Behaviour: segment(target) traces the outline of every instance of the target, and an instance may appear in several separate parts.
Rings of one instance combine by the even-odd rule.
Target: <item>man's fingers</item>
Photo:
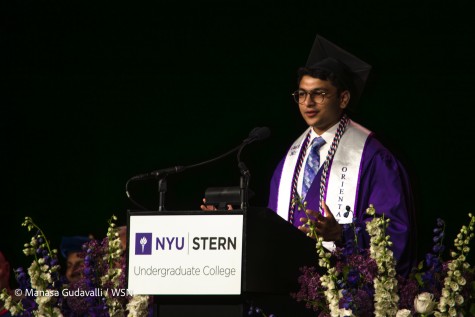
[[[319,213],[321,212],[313,210],[307,208],[306,213],[309,219],[315,219],[316,222],[323,221],[321,220],[325,218]]]
[[[325,217],[330,218],[334,218],[332,213],[327,205],[323,199],[321,202],[324,212],[325,216]]]
[[[328,207],[323,201],[322,203],[322,207],[324,208],[322,208],[324,212],[324,216],[327,217],[328,217],[330,213],[329,212]]]
[[[311,234],[311,230],[308,226],[302,225],[303,226],[299,226],[298,229],[304,233],[309,236]]]
[[[206,203],[206,199],[204,198],[202,199],[203,203],[204,204],[200,205],[201,210],[206,211],[212,211],[216,210],[216,207],[213,205],[207,205]]]
[[[318,213],[320,212],[316,213],[315,217],[317,221],[317,222],[321,222],[325,221],[325,217],[320,213]]]

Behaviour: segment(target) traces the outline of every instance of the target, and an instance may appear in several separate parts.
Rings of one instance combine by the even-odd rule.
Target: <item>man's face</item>
[[[66,277],[70,283],[78,281],[81,277],[83,267],[84,259],[80,256],[80,252],[70,252],[68,255],[67,260]]]
[[[345,109],[349,101],[349,92],[345,91],[340,94],[337,94],[337,89],[329,80],[323,80],[306,75],[304,75],[300,81],[299,88],[308,92],[316,91],[320,91],[325,93],[323,102],[319,103],[313,101],[309,94],[303,102],[299,103],[299,108],[302,116],[308,125],[312,127],[317,134],[321,134],[338,122],[344,109]]]
[[[4,287],[5,288],[9,289],[10,266],[9,262],[7,262],[1,251],[0,253],[0,289],[1,291]]]

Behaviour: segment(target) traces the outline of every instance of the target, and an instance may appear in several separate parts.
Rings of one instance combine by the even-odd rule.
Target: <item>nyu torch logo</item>
[[[135,242],[135,255],[151,255],[152,253],[152,233],[136,233]]]

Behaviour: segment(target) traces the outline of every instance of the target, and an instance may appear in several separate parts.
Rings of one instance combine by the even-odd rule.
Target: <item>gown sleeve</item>
[[[407,275],[416,264],[417,259],[416,248],[415,213],[412,192],[408,176],[404,168],[396,158],[374,138],[370,137],[365,148],[358,192],[358,197],[356,214],[358,222],[363,222],[370,221],[373,217],[366,214],[366,210],[371,203],[376,211],[377,216],[384,216],[390,220],[386,233],[389,235],[393,244],[392,249],[394,256],[397,261],[397,269],[400,274]],[[361,231],[365,233],[361,240],[363,248],[369,246],[369,237],[364,229]]]

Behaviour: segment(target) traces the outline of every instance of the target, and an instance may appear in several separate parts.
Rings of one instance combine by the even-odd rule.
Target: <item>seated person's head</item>
[[[1,249],[0,252],[0,291],[4,289],[4,287],[8,291],[10,288],[10,264]]]
[[[127,227],[125,226],[122,226],[118,227],[118,232],[121,244],[121,248],[122,250],[126,250],[127,242]]]
[[[84,260],[84,256],[82,254],[83,250],[82,246],[90,240],[90,238],[86,236],[71,236],[67,237],[63,237],[61,242],[60,249],[62,255],[66,260],[66,266],[65,275],[67,279],[70,283],[78,281],[81,278]]]

